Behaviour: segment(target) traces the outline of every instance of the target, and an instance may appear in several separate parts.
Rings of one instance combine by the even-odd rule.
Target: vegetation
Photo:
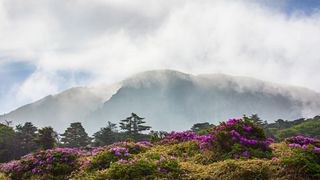
[[[0,124],[0,160],[7,163],[0,164],[0,179],[98,179],[243,179],[320,179],[320,162],[319,115],[311,119],[300,119],[292,122],[281,120],[268,124],[255,115],[238,119],[232,119],[215,126],[209,123],[197,123],[191,127],[191,131],[177,132],[152,131],[148,134],[140,133],[151,128],[144,125],[145,121],[134,113],[129,117],[119,122],[121,130],[118,132],[116,124],[108,122],[107,126],[95,133],[92,141],[80,123],[72,123],[62,135],[61,144],[57,142],[58,136],[50,126],[39,129],[31,123],[26,123],[15,128],[11,127],[10,123]],[[29,153],[18,160],[9,161],[16,158]],[[276,137],[278,141],[277,143],[269,136]],[[312,137],[301,136],[306,134]],[[150,139],[142,142],[141,139]]]
[[[231,119],[211,128],[206,135],[199,135],[192,131],[182,132],[175,132],[162,134],[153,132],[158,137],[153,139],[153,143],[146,141],[135,142],[131,141],[123,141],[100,147],[74,148],[56,148],[44,150],[39,150],[17,160],[6,163],[0,165],[0,178],[23,179],[316,179],[320,178],[320,140],[313,138],[301,136],[294,136],[286,139],[280,143],[275,143],[265,135],[261,125],[255,123],[251,118],[245,117],[241,119]],[[112,131],[116,131],[114,126],[109,123],[106,128],[114,127]]]
[[[77,148],[89,145],[91,141],[90,137],[88,135],[83,127],[80,122],[74,122],[76,123],[71,123],[70,127],[62,134],[61,133],[62,138],[61,141],[62,141],[64,146],[67,147],[73,147]]]
[[[292,121],[285,121],[280,119],[275,122],[276,123],[266,124],[264,128],[266,132],[266,134],[273,137],[277,140],[280,141],[292,136],[296,136],[300,135],[320,139],[320,116],[315,116],[314,118],[306,119],[299,119]]]

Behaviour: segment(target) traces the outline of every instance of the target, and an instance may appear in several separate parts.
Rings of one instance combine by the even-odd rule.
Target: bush
[[[295,136],[287,138],[285,140],[286,143],[291,144],[298,144],[302,146],[305,145],[311,144],[316,146],[320,146],[320,140],[308,137],[300,136]]]
[[[99,170],[104,169],[109,167],[111,163],[116,162],[121,159],[125,160],[129,159],[132,155],[133,154],[138,154],[146,151],[151,147],[153,146],[150,142],[146,141],[142,141],[137,143],[131,142],[119,142],[105,147],[101,147],[94,149],[92,155],[94,156],[89,160],[85,162],[84,161],[82,168],[84,168],[87,170]]]
[[[219,125],[213,128],[211,134],[211,141],[209,141],[209,146],[212,146],[213,151],[220,152],[221,158],[225,159],[234,158],[250,158],[254,157],[261,158],[270,158],[272,153],[271,148],[268,147],[274,140],[266,137],[264,133],[263,129],[253,123],[247,116],[242,119],[231,119],[226,122],[223,122]]]
[[[10,178],[19,180],[22,179],[27,179],[33,176],[37,176],[62,178],[67,177],[70,173],[76,169],[78,169],[79,165],[76,161],[80,154],[80,152],[74,149],[66,148],[55,148],[57,149],[52,149],[44,151],[39,151],[35,153],[24,156],[21,160],[17,161],[13,161],[3,165],[1,168],[2,172],[6,174]]]
[[[121,159],[128,159],[130,155],[128,149],[126,148],[120,147],[117,147],[109,149],[109,151],[105,152],[103,152],[93,157],[91,161],[89,160],[84,163],[84,169],[89,171],[94,170],[99,170],[109,168],[110,164],[114,162],[116,162]]]
[[[299,173],[313,176],[314,177],[320,178],[320,148],[315,146],[311,144],[307,145],[299,146],[299,144],[289,144],[290,149],[291,147],[291,152],[288,156],[284,156],[283,159],[284,159],[284,163],[290,166],[290,167],[297,168],[299,169]]]
[[[121,160],[111,165],[108,171],[108,177],[111,179],[134,179],[155,178],[171,178],[169,179],[178,178],[182,173],[182,172],[176,159],[169,156],[168,157],[162,156],[159,154],[149,154],[144,157],[132,159],[133,160]]]

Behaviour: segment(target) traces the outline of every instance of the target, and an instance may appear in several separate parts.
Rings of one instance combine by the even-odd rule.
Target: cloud
[[[273,5],[251,0],[235,1],[212,1],[208,0],[200,1],[178,0],[174,1],[140,0],[135,1],[123,0],[114,1],[110,0],[68,0],[64,1],[50,0],[39,1],[35,0],[3,0],[0,4],[0,55],[6,58],[0,58],[0,65],[9,63],[16,59],[30,63],[37,67],[31,76],[17,86],[15,93],[11,93],[11,100],[18,106],[38,99],[47,94],[56,93],[68,87],[87,84],[112,83],[144,70],[169,68],[196,74],[205,73],[223,73],[248,76],[276,82],[303,86],[320,91],[320,81],[316,77],[320,77],[320,54],[317,49],[320,45],[320,13],[314,11],[310,14],[305,14],[300,11],[287,13]],[[85,78],[81,76],[67,76],[59,71],[71,74],[83,72],[91,78]],[[280,3],[285,4],[286,0]]]

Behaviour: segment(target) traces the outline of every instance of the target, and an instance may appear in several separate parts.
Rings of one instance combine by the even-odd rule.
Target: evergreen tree
[[[101,130],[97,132],[93,135],[94,137],[94,146],[102,146],[111,144],[115,142],[119,141],[119,133],[116,132],[116,124],[112,123],[109,120],[108,123],[107,127],[99,129]]]
[[[68,147],[77,148],[89,145],[91,141],[91,139],[88,135],[83,127],[80,122],[74,122],[76,123],[71,123],[70,125],[61,136],[62,136],[61,141],[65,147]]]
[[[203,123],[198,123],[194,124],[191,128],[191,131],[198,133],[200,131],[207,130],[213,127],[214,125],[207,122]]]
[[[20,147],[20,151],[21,155],[24,155],[31,152],[36,150],[38,148],[36,145],[35,140],[37,136],[37,127],[35,127],[31,122],[27,122],[23,125],[17,125],[16,128],[16,132],[18,140],[18,142]]]
[[[259,114],[252,114],[249,118],[256,124],[262,127],[264,124],[263,120],[261,120],[259,116],[257,115]]]
[[[16,139],[16,135],[14,129],[8,125],[0,123],[0,163],[6,162],[11,160],[17,157],[18,155],[18,153],[16,151],[18,148]]]
[[[132,112],[131,116],[126,118],[127,119],[121,120],[120,127],[123,130],[129,135],[134,137],[138,135],[139,133],[143,131],[149,130],[152,128],[149,126],[142,125],[147,122],[143,121],[146,118],[139,117],[137,114],[133,113]]]
[[[56,143],[56,141],[57,133],[55,132],[54,131],[52,127],[45,127],[43,128],[38,130],[38,136],[35,140],[39,147],[43,149],[50,149],[54,147]]]

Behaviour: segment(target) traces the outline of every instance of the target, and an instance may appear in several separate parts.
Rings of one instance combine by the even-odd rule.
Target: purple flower
[[[247,151],[245,151],[241,154],[245,157],[250,157],[250,153]]]
[[[318,147],[314,147],[313,150],[316,151],[320,151],[320,148]]]
[[[240,157],[239,154],[233,154],[233,158],[236,159]]]

